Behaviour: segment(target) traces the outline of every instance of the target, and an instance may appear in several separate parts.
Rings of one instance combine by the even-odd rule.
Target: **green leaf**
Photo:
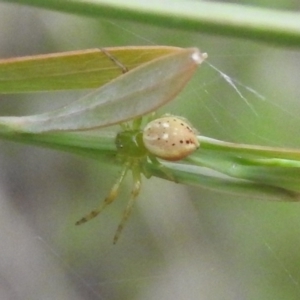
[[[202,54],[195,48],[190,49],[179,49],[177,52],[160,57],[140,66],[126,73],[97,90],[78,100],[60,109],[46,113],[37,115],[21,117],[0,117],[0,130],[16,132],[35,133],[40,133],[52,131],[71,131],[86,130],[94,128],[105,127],[140,117],[155,110],[173,99],[183,88],[187,83],[199,65],[206,58],[206,54]]]
[[[122,74],[122,66],[129,70],[131,70],[143,64],[152,60],[168,54],[175,53],[181,49],[177,47],[161,46],[134,46],[128,47],[119,47],[100,49],[90,49],[84,50],[22,57],[0,60],[0,93],[13,93],[64,90],[85,89],[89,89],[98,88],[103,85]]]

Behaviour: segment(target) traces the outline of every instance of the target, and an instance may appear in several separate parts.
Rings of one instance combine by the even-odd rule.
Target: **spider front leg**
[[[141,187],[141,171],[138,165],[132,167],[133,183],[133,188],[131,193],[131,197],[123,213],[123,215],[120,223],[115,234],[113,242],[115,245],[118,240],[126,222],[128,219],[132,211],[134,203],[136,199],[139,194]]]
[[[113,202],[116,198],[118,194],[120,186],[124,179],[130,167],[130,164],[125,164],[125,165],[122,170],[118,179],[110,191],[109,195],[105,198],[104,203],[102,203],[99,207],[92,211],[88,214],[75,223],[75,225],[80,225],[94,218],[100,214],[106,206],[107,206]]]

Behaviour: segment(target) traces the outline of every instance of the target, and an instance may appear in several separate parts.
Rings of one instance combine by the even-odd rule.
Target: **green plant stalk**
[[[236,178],[224,175],[224,174],[216,172],[209,168],[203,168],[195,165],[180,163],[167,163],[163,162],[170,170],[178,183],[196,186],[222,193],[226,193],[236,195],[242,195],[250,199],[255,199],[275,201],[279,201],[296,202],[300,201],[299,194],[286,189],[266,184],[249,180]],[[154,176],[168,180],[170,180],[166,174],[160,169],[148,164],[146,167],[148,172],[149,172]]]
[[[231,154],[230,148],[209,150],[209,138],[201,137],[201,139],[206,140],[205,146],[189,158],[178,163],[167,163],[163,162],[171,171],[174,177],[178,183],[195,185],[224,192],[243,194],[257,198],[285,201],[300,201],[299,192],[295,187],[299,186],[300,176],[299,160],[288,160],[289,164],[284,165],[285,159],[280,159],[276,158],[277,164],[281,162],[280,171],[274,170],[274,166],[270,162],[270,157],[265,162],[263,157],[251,152],[251,145],[246,153],[244,148],[243,150],[246,158],[241,158],[241,154]],[[37,134],[19,133],[14,129],[0,124],[0,138],[6,140],[44,147],[67,152],[95,159],[104,161],[110,164],[114,164],[118,163],[114,134],[108,135],[66,132]],[[144,167],[151,176],[155,176],[169,180],[171,179],[160,168],[153,164],[147,162]],[[232,144],[235,151],[239,144]],[[257,160],[251,159],[247,158],[255,156]],[[216,142],[211,144],[216,148]],[[280,148],[275,151],[280,153]],[[235,168],[231,167],[235,164]]]
[[[114,161],[116,154],[116,149],[114,141],[114,136],[110,135],[101,135],[80,133],[68,132],[37,134],[21,133],[14,131],[10,131],[0,125],[0,139],[32,145],[43,147],[66,152],[83,156],[95,159],[100,159]]]
[[[203,166],[222,173],[234,178],[239,178],[256,182],[261,182],[265,184],[286,189],[293,192],[300,193],[300,151],[296,149],[290,149],[266,147],[251,145],[230,143],[200,136],[198,138],[201,144],[201,149],[186,159],[194,165]]]
[[[300,192],[300,161],[288,160],[273,158],[275,159],[263,159],[265,158],[249,159],[241,156],[231,155],[225,152],[221,153],[200,150],[199,152],[187,159],[191,164],[209,168],[209,169],[214,170],[233,178],[237,178],[276,187],[288,190],[288,191],[298,193]]]
[[[278,158],[296,160],[300,161],[300,152],[298,149],[294,149],[278,148],[262,146],[243,144],[232,143],[218,140],[203,136],[199,136],[198,139],[201,145],[201,148],[212,151],[224,151],[227,153],[238,155],[250,155],[250,157],[256,156],[264,158]]]
[[[148,1],[132,0],[128,1],[120,0],[24,0],[1,0],[4,2],[24,4],[42,8],[75,14],[89,16],[95,18],[108,18],[120,20],[126,20],[149,24],[169,28],[174,28],[201,33],[215,34],[230,37],[242,38],[276,45],[284,47],[300,47],[300,15],[299,13],[252,7],[237,4],[197,1],[166,1],[158,0]]]

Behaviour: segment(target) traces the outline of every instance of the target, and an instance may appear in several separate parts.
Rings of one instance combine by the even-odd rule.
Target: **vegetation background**
[[[221,194],[211,190],[183,186],[157,179],[144,180],[142,191],[132,216],[116,246],[112,245],[112,238],[130,192],[130,180],[123,189],[118,200],[95,220],[79,228],[73,224],[104,199],[118,173],[118,167],[54,151],[1,141],[0,162],[0,275],[0,299],[7,299],[229,299],[300,299],[300,238],[300,204],[263,201],[244,195]],[[300,55],[296,48],[288,48],[251,40],[177,29],[116,19],[96,18],[8,3],[0,2],[0,57],[4,58],[100,47],[136,45],[171,45],[184,47],[195,46],[209,53],[209,62],[221,70],[264,96],[264,101],[244,87],[239,87],[255,111],[208,65],[202,65],[188,87],[175,101],[160,111],[186,116],[205,136],[236,142],[285,147],[300,147],[299,126],[299,79]],[[41,112],[79,98],[86,91],[42,93],[20,95],[1,95],[1,115],[20,115]],[[285,10],[300,10],[299,1],[235,1],[247,5]],[[187,8],[192,2],[186,1]]]

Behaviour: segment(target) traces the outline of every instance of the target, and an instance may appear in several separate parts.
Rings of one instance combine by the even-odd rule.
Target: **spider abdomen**
[[[166,116],[154,120],[148,123],[144,129],[143,134],[143,141],[146,149],[152,154],[160,158],[170,161],[175,161],[180,160],[186,157],[196,150],[199,146],[199,142],[195,130],[189,125],[187,121],[179,117],[173,116]]]

